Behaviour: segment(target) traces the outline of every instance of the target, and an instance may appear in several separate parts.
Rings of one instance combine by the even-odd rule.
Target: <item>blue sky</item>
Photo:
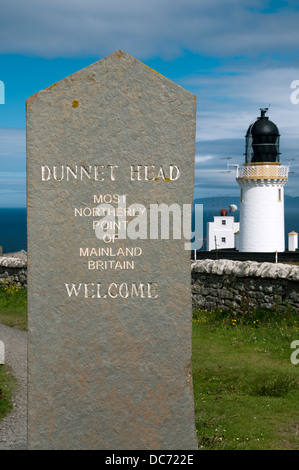
[[[5,104],[0,104],[0,207],[21,207],[26,205],[26,169],[25,98],[119,49],[123,50],[195,94],[197,98],[197,117],[195,197],[238,196],[239,190],[233,173],[224,173],[227,157],[231,157],[230,163],[244,163],[244,135],[249,125],[259,114],[259,108],[270,106],[268,115],[277,125],[281,134],[281,160],[291,160],[291,174],[285,189],[287,195],[298,196],[299,166],[297,156],[299,145],[299,104],[291,103],[291,83],[299,78],[299,5],[297,1],[235,0],[125,0],[87,0],[83,2],[78,0],[11,0],[1,4],[0,31],[0,79],[5,85]]]

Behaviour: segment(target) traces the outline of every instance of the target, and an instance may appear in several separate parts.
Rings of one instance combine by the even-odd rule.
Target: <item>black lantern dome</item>
[[[261,163],[265,162],[272,163],[279,162],[279,141],[280,135],[277,126],[265,115],[269,108],[265,108],[261,110],[261,114],[254,123],[250,125],[246,134],[246,163]]]

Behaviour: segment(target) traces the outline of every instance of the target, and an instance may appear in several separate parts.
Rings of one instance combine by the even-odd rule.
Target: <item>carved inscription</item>
[[[135,270],[137,257],[142,261],[143,250],[140,246],[112,247],[106,245],[114,242],[119,238],[118,234],[126,232],[128,225],[134,218],[144,214],[146,208],[135,203],[127,208],[126,203],[127,194],[94,194],[92,203],[83,206],[74,208],[74,218],[92,218],[92,227],[98,240],[101,239],[105,246],[95,247],[80,246],[79,251],[79,259],[83,259],[90,271],[96,270],[101,271],[113,270],[118,271]],[[68,297],[77,297],[102,299],[111,298],[130,298],[153,299],[158,297],[158,284],[141,282],[129,284],[125,283],[120,284],[112,283],[104,288],[101,283],[78,282],[80,283],[65,283],[66,292]],[[41,181],[45,183],[51,181],[61,182],[90,180],[96,182],[108,180],[117,181],[117,172],[123,170],[114,164],[106,165],[65,165],[57,166],[41,165]],[[128,177],[130,181],[149,181],[156,182],[162,180],[170,182],[178,180],[180,176],[180,170],[178,165],[170,165],[166,168],[162,166],[148,165],[130,165],[128,169]],[[108,216],[114,216],[111,221]]]

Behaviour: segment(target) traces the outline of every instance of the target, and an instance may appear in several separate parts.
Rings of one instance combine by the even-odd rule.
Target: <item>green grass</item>
[[[2,282],[0,286],[0,323],[4,324],[11,327],[19,328],[23,330],[27,330],[27,289],[18,287],[11,284]],[[0,366],[0,422],[12,409],[12,395],[13,389],[16,384],[16,381],[9,366],[6,364]]]
[[[196,423],[199,445],[199,449],[247,450],[299,450],[299,365],[292,364],[290,357],[294,350],[290,348],[292,341],[299,340],[299,316],[288,311],[283,314],[278,312],[258,311],[236,316],[224,311],[210,312],[199,310],[193,313],[193,374]]]
[[[13,407],[12,402],[12,395],[13,389],[16,384],[16,382],[8,365],[4,364],[5,365],[0,365],[0,421],[11,411]]]
[[[27,289],[21,288],[8,283],[3,282],[0,286],[0,323],[15,328],[20,328],[23,330],[27,330]],[[12,409],[12,395],[13,389],[16,384],[16,381],[9,366],[6,364],[0,366],[0,422]]]
[[[7,326],[19,328],[23,330],[27,330],[27,289],[18,287],[12,284],[2,282],[0,286],[0,323],[7,325]]]

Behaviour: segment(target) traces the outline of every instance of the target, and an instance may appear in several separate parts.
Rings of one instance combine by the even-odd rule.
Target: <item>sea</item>
[[[3,253],[8,253],[23,250],[27,251],[27,212],[26,208],[0,208],[0,245],[2,248]],[[287,236],[288,232],[294,230],[299,233],[299,198],[286,198],[285,211],[285,235],[286,249],[288,243]],[[204,237],[205,239],[206,225],[208,221],[213,221],[213,216],[218,215],[219,211],[215,207],[214,201],[204,199],[201,201],[204,207],[203,216],[203,223]],[[239,211],[235,214],[235,220],[239,221]],[[224,201],[222,197],[222,203],[227,202],[227,204],[223,206],[228,208],[228,201]],[[230,199],[229,202],[237,202]],[[202,247],[205,251],[205,246]],[[216,206],[218,205],[218,200]]]
[[[2,248],[3,253],[9,253],[18,251],[23,250],[27,251],[27,212],[26,208],[0,208],[0,245]]]

